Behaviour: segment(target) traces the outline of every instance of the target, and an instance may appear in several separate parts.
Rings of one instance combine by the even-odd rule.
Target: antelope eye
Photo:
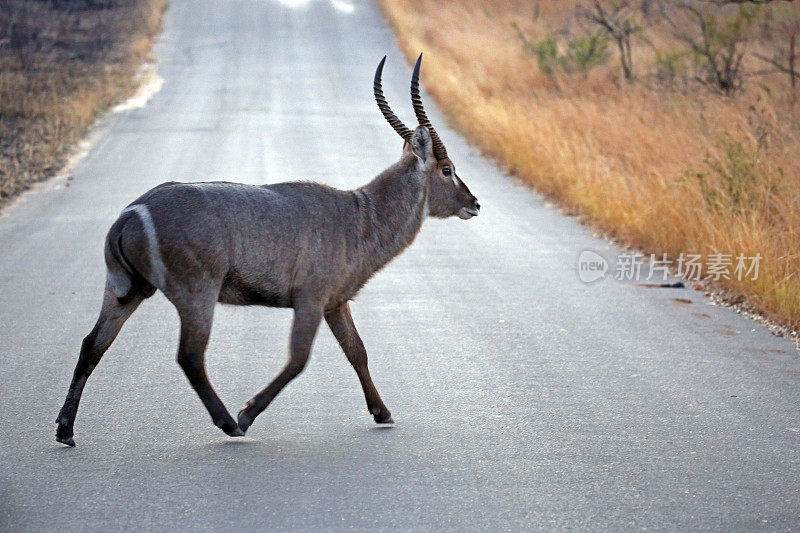
[[[442,172],[445,177],[451,177],[451,169],[450,167],[446,167],[442,169]]]

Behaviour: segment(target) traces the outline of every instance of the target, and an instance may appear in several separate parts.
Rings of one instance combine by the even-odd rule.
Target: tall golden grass
[[[136,88],[135,73],[146,58],[155,37],[159,31],[167,0],[77,0],[69,2],[43,2],[39,0],[4,0],[0,6],[0,205],[35,182],[51,176],[64,164],[74,143],[80,139],[102,111],[131,94]]]
[[[540,74],[535,56],[524,50],[518,32],[541,39],[574,17],[575,1],[533,3],[521,0],[479,0],[467,2],[441,2],[434,0],[381,0],[381,5],[410,61],[422,50],[425,54],[425,85],[453,123],[477,145],[538,190],[615,238],[646,253],[666,254],[674,260],[682,253],[762,255],[758,279],[722,279],[715,286],[734,299],[795,331],[800,328],[800,156],[800,111],[789,95],[789,84],[776,75],[752,81],[731,98],[694,84],[676,89],[648,81],[645,70],[653,50],[634,41],[634,56],[639,82],[626,82],[613,60],[587,75]],[[670,47],[669,35],[663,32],[655,36]]]

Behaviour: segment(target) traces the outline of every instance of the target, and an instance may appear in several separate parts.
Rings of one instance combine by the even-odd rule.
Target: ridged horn
[[[406,141],[410,143],[413,132],[407,127],[401,121],[392,111],[383,93],[381,80],[383,67],[387,57],[385,55],[378,65],[375,75],[373,87],[375,99],[380,110],[387,121],[398,134]]]
[[[435,157],[439,160],[447,158],[447,153],[443,143],[435,130],[427,116],[421,99],[419,87],[419,79],[422,55],[420,54],[413,71],[411,83],[411,95],[413,108],[420,126],[424,126],[428,129],[431,136],[433,150]]]

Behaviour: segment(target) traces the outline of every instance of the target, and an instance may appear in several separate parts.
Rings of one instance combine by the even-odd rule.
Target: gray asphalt
[[[173,0],[156,54],[164,86],[146,107],[109,116],[99,125],[94,146],[67,179],[56,179],[7,208],[0,220],[0,528],[13,531],[146,530],[395,530],[566,529],[611,530],[800,530],[800,362],[793,343],[734,313],[711,305],[696,291],[645,288],[611,278],[587,285],[577,279],[578,253],[588,248],[610,257],[620,252],[510,179],[449,129],[431,102],[427,106],[461,175],[481,201],[482,214],[474,220],[429,221],[412,247],[369,283],[352,307],[369,352],[373,377],[397,424],[391,429],[377,428],[365,410],[358,380],[327,329],[318,336],[308,370],[282,393],[242,439],[229,439],[215,428],[175,362],[178,322],[174,310],[160,294],[145,303],[129,322],[88,383],[76,426],[77,449],[56,444],[53,423],[64,396],[82,339],[96,319],[104,280],[102,247],[105,231],[127,203],[160,181],[221,179],[258,183],[310,178],[339,187],[358,187],[398,158],[401,142],[379,114],[371,95],[371,79],[379,58],[389,54],[384,87],[395,110],[410,123],[409,70],[376,6],[360,1],[348,12],[343,1]],[[209,373],[224,403],[235,413],[284,363],[291,315],[287,310],[219,307],[208,355]]]

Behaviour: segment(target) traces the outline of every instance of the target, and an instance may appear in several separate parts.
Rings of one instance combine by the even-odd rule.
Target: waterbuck
[[[374,96],[384,117],[405,142],[400,160],[364,186],[348,192],[313,182],[291,182],[259,186],[222,182],[185,183],[169,182],[155,187],[129,205],[110,228],[104,245],[107,276],[101,312],[93,329],[85,338],[63,408],[58,416],[57,441],[74,447],[73,425],[86,381],[129,317],[143,301],[160,289],[179,312],[180,336],[177,361],[210,414],[214,424],[231,436],[242,436],[257,417],[306,364],[319,325],[324,318],[361,381],[368,409],[377,424],[394,422],[371,379],[364,346],[355,327],[348,303],[374,273],[411,244],[427,216],[470,218],[479,214],[479,203],[458,176],[442,142],[427,117],[419,93],[420,54],[413,72],[411,84],[412,105],[420,126],[411,131],[393,114],[382,92],[381,79],[385,56],[378,65],[374,80]],[[204,359],[216,302],[235,305],[259,305],[294,309],[288,363],[271,383],[251,399],[234,420],[213,389],[206,374]]]

